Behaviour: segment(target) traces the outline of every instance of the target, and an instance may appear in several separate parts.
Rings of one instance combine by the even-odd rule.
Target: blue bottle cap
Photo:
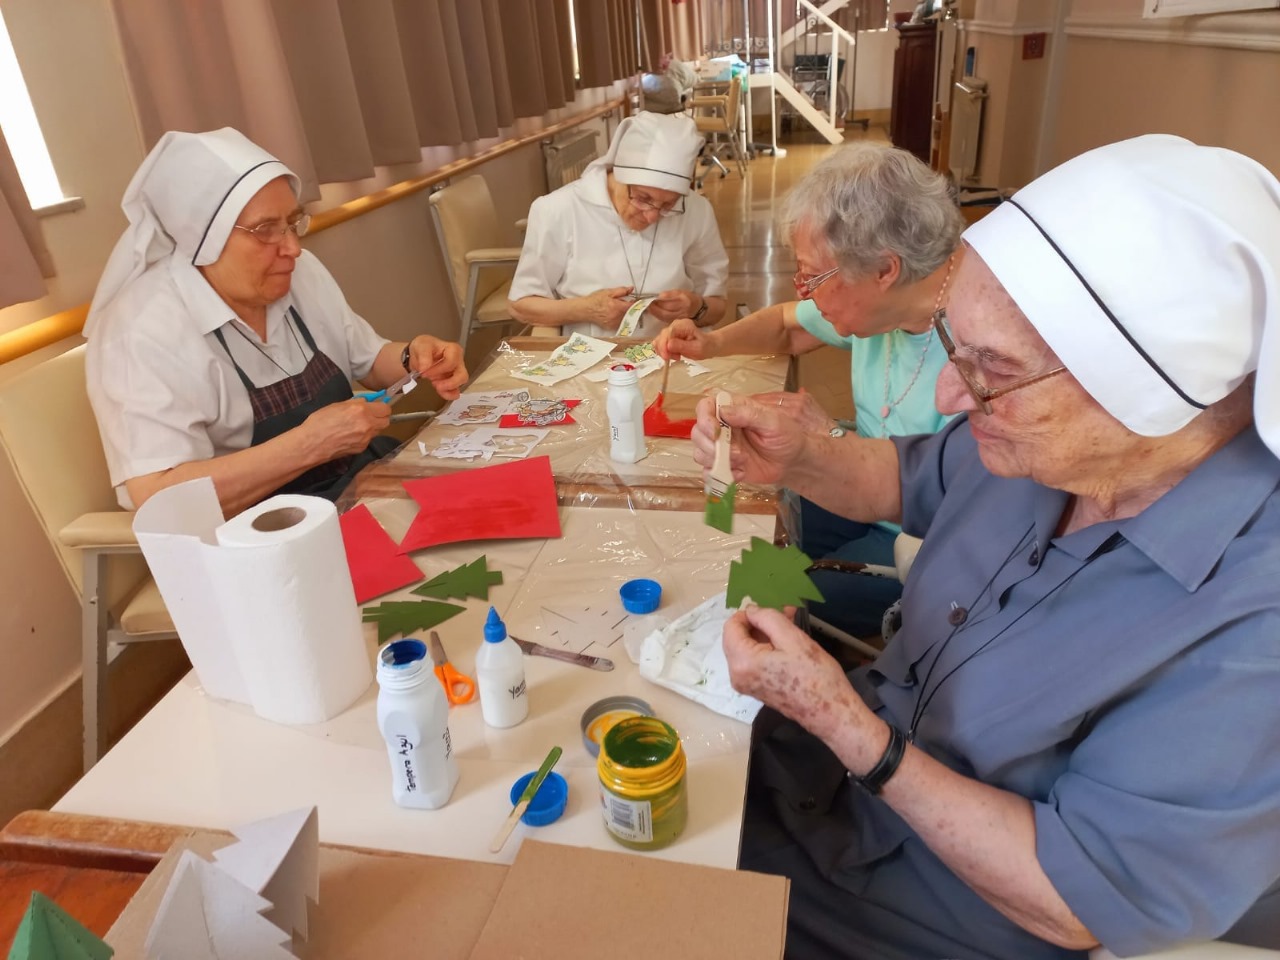
[[[544,780],[520,819],[529,826],[542,826],[555,822],[563,813],[567,804],[568,787],[564,777],[552,770]],[[536,772],[532,771],[519,778],[513,785],[509,793],[513,807]]]
[[[647,614],[656,610],[660,604],[662,589],[659,583],[650,579],[635,579],[624,583],[620,589],[620,594],[623,606],[627,612],[635,614]]]
[[[497,643],[505,639],[507,635],[505,625],[497,613],[495,608],[491,605],[484,627],[484,638],[486,642]]]

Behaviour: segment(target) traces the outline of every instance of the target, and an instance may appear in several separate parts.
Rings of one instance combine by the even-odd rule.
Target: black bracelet
[[[401,354],[401,362],[406,373],[411,372],[410,367],[411,345],[407,342]]]
[[[906,735],[895,725],[889,724],[890,737],[884,752],[870,771],[861,777],[849,772],[848,777],[872,794],[879,794],[884,786],[897,770],[905,754],[907,743]]]

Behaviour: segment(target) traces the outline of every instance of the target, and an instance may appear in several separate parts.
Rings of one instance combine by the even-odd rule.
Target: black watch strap
[[[410,367],[410,362],[411,350],[410,345],[407,342],[401,353],[401,362],[404,369],[407,373],[411,372]]]
[[[700,306],[691,318],[696,325],[699,325],[704,316],[707,314],[709,306],[706,298],[701,298],[702,301]]]
[[[890,738],[882,756],[868,773],[860,777],[850,772],[848,777],[872,794],[879,794],[884,786],[897,770],[905,754],[907,743],[906,735],[895,725],[889,724]]]

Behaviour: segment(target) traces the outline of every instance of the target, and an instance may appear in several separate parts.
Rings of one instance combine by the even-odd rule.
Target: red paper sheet
[[[572,424],[576,423],[569,411],[581,403],[581,399],[567,400],[531,400],[519,405],[500,417],[499,428],[542,427]]]
[[[561,536],[556,493],[549,457],[540,457],[463,471],[447,475],[406,481],[403,486],[421,507],[399,547],[401,554],[441,544],[488,539],[549,538]]]
[[[409,557],[400,555],[396,543],[384,530],[365,505],[361,504],[339,517],[347,560],[358,604],[422,579],[424,575]]]

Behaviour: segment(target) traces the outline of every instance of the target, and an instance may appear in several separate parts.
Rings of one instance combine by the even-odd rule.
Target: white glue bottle
[[[448,719],[448,703],[432,667],[427,664],[427,646],[420,640],[405,639],[388,644],[380,651],[377,672],[379,691],[377,702],[377,723],[387,745],[391,765],[393,798],[398,805],[409,808],[436,809],[448,802],[459,776],[458,764],[452,753]]]
[[[611,431],[610,458],[619,463],[635,463],[647,455],[643,426],[644,406],[635,367],[630,364],[620,363],[609,367],[606,407]]]
[[[524,670],[523,652],[517,644],[507,636],[505,625],[492,606],[484,627],[484,640],[475,660],[476,679],[484,722],[492,727],[505,728],[519,724],[528,716],[529,706]]]

